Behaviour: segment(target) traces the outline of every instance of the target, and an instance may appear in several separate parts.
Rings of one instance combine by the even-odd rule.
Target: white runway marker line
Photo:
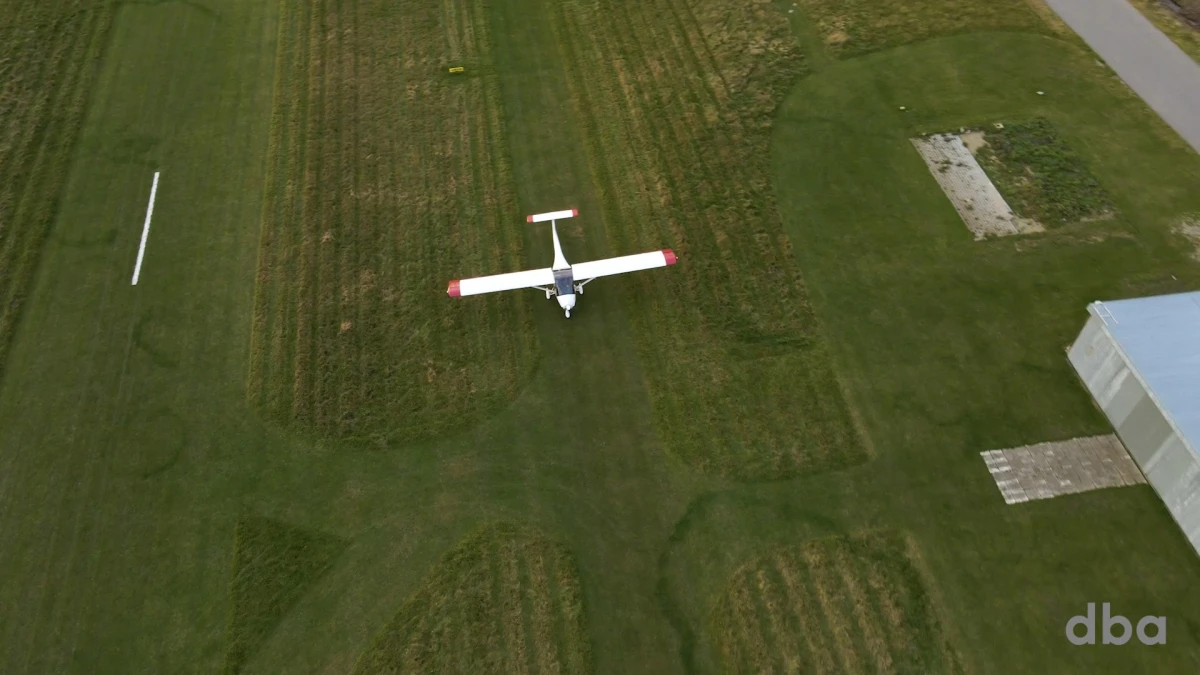
[[[150,195],[140,244],[131,285],[137,285],[151,222],[159,176],[159,172],[155,172]]]

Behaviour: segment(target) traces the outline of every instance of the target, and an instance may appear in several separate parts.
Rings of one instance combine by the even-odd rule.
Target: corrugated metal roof
[[[1200,450],[1200,291],[1123,300],[1099,302],[1088,305],[1089,312],[1103,320],[1109,332],[1126,356],[1129,362],[1194,453]]]

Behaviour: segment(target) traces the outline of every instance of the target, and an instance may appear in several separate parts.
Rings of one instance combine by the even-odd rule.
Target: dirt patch
[[[849,39],[849,35],[843,31],[834,29],[825,38],[824,43],[830,46],[838,46],[844,43]]]
[[[987,145],[987,141],[984,132],[980,131],[969,131],[959,135],[967,149],[974,155],[983,147]]]
[[[1193,248],[1191,256],[1195,260],[1200,261],[1200,214],[1183,218],[1175,227],[1175,231],[1184,237],[1192,244]]]
[[[942,36],[981,31],[1017,31],[1053,35],[1055,28],[1046,22],[1030,0],[956,0],[950,3],[943,0],[802,0],[798,6],[823,38],[831,54],[840,59]],[[839,33],[845,37],[837,42],[832,37]]]

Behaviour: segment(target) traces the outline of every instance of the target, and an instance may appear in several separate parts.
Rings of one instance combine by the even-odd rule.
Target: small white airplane
[[[669,249],[599,260],[569,265],[562,251],[556,229],[556,220],[578,216],[578,211],[573,209],[527,216],[528,223],[551,221],[555,256],[552,267],[540,269],[450,281],[447,291],[449,296],[456,297],[527,288],[544,291],[547,299],[556,296],[568,319],[576,302],[575,293],[582,295],[585,284],[599,277],[668,266],[676,263],[676,255]]]

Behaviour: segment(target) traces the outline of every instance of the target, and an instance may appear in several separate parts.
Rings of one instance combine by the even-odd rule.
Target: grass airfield
[[[1074,40],[1025,3],[852,2],[841,16],[824,0],[789,3],[422,3],[208,2],[111,5],[104,58],[94,80],[65,81],[88,95],[62,192],[0,380],[0,672],[857,672],[988,673],[1193,672],[1200,657],[1199,562],[1148,486],[1006,507],[977,453],[989,449],[1107,431],[1063,358],[1091,300],[1198,288],[1200,271],[1170,227],[1181,214],[1200,211],[1200,160]],[[1048,117],[1109,191],[1117,218],[975,243],[907,140],[919,134],[1036,115]],[[675,268],[591,284],[570,321],[537,294],[447,300],[446,279],[543,264],[550,254],[547,232],[523,223],[525,212],[579,208],[563,239],[571,261],[671,246],[681,255]],[[1167,615],[1167,646],[1072,647],[1062,627],[1089,602],[1109,602],[1124,616]],[[153,170],[163,172],[141,279],[128,285]],[[900,14],[923,26],[919,34],[883,19]]]

